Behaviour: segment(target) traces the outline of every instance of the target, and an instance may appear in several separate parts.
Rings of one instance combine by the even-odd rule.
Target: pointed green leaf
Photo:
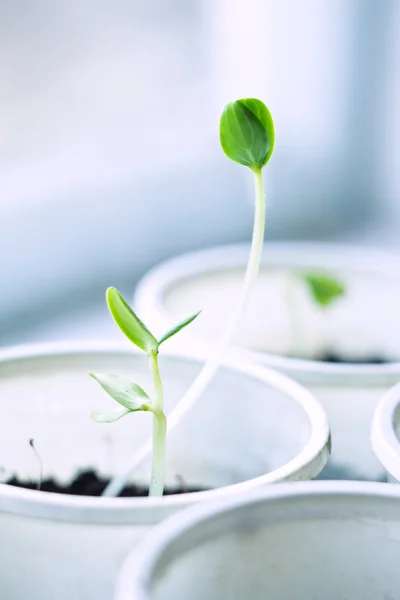
[[[223,150],[230,159],[252,169],[261,169],[269,160],[272,154],[274,145],[274,127],[271,115],[264,103],[256,99],[248,98],[235,101],[227,105],[222,114],[220,122],[220,142]]]
[[[172,337],[191,323],[198,317],[201,311],[200,311],[195,314],[181,322],[175,326],[170,330],[163,335],[159,341],[159,345],[160,345],[168,339]]]
[[[314,301],[319,305],[324,308],[328,307],[333,302],[345,294],[345,287],[341,282],[327,275],[307,274],[302,275]]]
[[[105,412],[98,410],[94,410],[90,413],[93,420],[99,423],[111,423],[116,421],[133,411],[125,408],[119,408]]]
[[[90,373],[90,376],[97,381],[106,392],[115,400],[124,407],[131,411],[144,410],[148,410],[146,405],[150,402],[150,398],[142,388],[136,384],[128,380],[115,375]]]
[[[140,320],[119,292],[114,287],[109,287],[106,293],[106,297],[109,310],[115,322],[128,339],[138,347],[148,354],[153,351],[157,351],[158,343],[156,339],[147,328]]]

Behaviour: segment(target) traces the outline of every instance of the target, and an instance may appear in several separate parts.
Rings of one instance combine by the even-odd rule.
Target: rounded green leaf
[[[232,160],[252,169],[261,169],[268,161],[272,155],[274,144],[274,126],[270,112],[263,102],[257,99],[249,98],[238,100],[227,105],[222,114],[220,122],[220,140],[223,151]]]
[[[138,347],[147,353],[155,352],[158,348],[158,343],[156,339],[137,316],[117,289],[111,287],[107,289],[106,297],[109,310],[115,322],[128,339]]]

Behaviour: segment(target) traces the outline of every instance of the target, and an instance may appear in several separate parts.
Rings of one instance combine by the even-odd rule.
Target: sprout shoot
[[[326,310],[339,299],[344,296],[346,291],[343,283],[331,276],[324,274],[312,272],[295,272],[289,274],[287,278],[286,291],[286,306],[289,319],[292,341],[292,354],[300,358],[302,355],[302,341],[303,335],[301,329],[301,318],[298,312],[298,305],[296,301],[296,290],[299,284],[305,286],[313,303],[321,310]]]
[[[165,475],[166,418],[164,411],[164,398],[163,387],[158,364],[158,355],[160,345],[192,322],[200,314],[197,313],[176,326],[165,334],[158,341],[140,320],[124,299],[118,290],[112,287],[107,290],[106,297],[109,310],[115,322],[128,339],[149,357],[154,390],[154,395],[153,399],[137,384],[116,375],[90,374],[113,399],[119,404],[120,408],[104,412],[96,410],[92,412],[92,418],[99,423],[112,423],[129,414],[140,411],[153,413],[152,460],[152,468],[149,492],[150,496],[159,496],[163,494]]]
[[[307,273],[303,275],[303,280],[307,287],[314,302],[322,309],[330,307],[334,301],[345,295],[345,288],[344,284],[330,276],[323,274]]]
[[[36,444],[34,438],[29,439],[29,444],[33,450],[34,453],[37,460],[39,469],[38,470],[38,477],[37,490],[40,491],[42,485],[43,477],[43,465],[41,457],[36,447]]]

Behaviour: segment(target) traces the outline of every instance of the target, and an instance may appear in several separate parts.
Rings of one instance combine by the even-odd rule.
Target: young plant
[[[293,342],[293,352],[296,356],[300,357],[302,353],[302,333],[300,330],[301,320],[298,313],[295,292],[299,283],[305,286],[311,299],[316,306],[322,310],[326,310],[340,298],[345,295],[345,287],[343,283],[329,275],[312,272],[295,272],[289,274],[287,282],[286,305],[291,324],[291,330]]]
[[[307,287],[312,299],[317,306],[323,309],[330,307],[336,300],[344,296],[345,292],[345,287],[343,283],[333,277],[324,274],[310,273],[304,273],[302,276],[304,283]]]
[[[153,496],[159,496],[163,494],[165,474],[166,434],[166,426],[167,422],[164,410],[164,397],[163,386],[159,370],[158,360],[159,348],[168,339],[176,334],[192,322],[200,314],[197,313],[177,325],[157,340],[136,315],[116,288],[109,288],[106,293],[106,297],[109,310],[115,322],[128,339],[149,357],[154,390],[154,395],[153,399],[137,384],[116,375],[90,374],[101,386],[121,407],[110,411],[104,412],[96,410],[92,412],[92,418],[99,423],[111,423],[130,413],[141,411],[153,413],[152,459],[152,468],[149,494]]]
[[[42,485],[43,477],[43,463],[40,455],[36,447],[36,443],[34,438],[30,438],[32,439],[29,439],[29,444],[33,451],[38,465],[38,477],[37,490],[40,491]]]
[[[199,398],[213,378],[218,369],[224,354],[228,348],[237,330],[244,313],[259,270],[263,247],[265,224],[265,202],[262,170],[271,158],[274,146],[274,127],[271,115],[264,103],[256,99],[248,98],[238,100],[227,105],[222,114],[220,121],[220,142],[223,150],[228,158],[250,169],[253,175],[255,192],[255,210],[251,248],[240,297],[227,327],[201,371],[180,402],[168,418],[168,430],[172,429]],[[134,456],[129,466],[108,485],[103,495],[110,496],[118,495],[135,469],[146,459],[152,448],[154,453],[154,442],[150,441]]]

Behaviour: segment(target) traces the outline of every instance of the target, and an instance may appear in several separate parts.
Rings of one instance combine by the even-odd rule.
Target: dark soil
[[[101,478],[92,470],[80,472],[69,485],[63,486],[53,479],[44,479],[40,487],[40,491],[71,495],[84,496],[100,496],[103,491],[110,480],[107,478]],[[148,496],[149,489],[148,486],[141,486],[132,484],[125,487],[119,496],[124,497],[141,497]],[[201,491],[205,489],[186,487],[182,480],[176,487],[166,488],[163,495],[173,495]],[[16,476],[6,482],[9,485],[16,487],[28,489],[37,490],[38,486],[37,482],[25,481],[21,481]]]
[[[341,357],[341,356],[333,351],[327,351],[316,359],[322,362],[332,363],[349,364],[369,365],[378,364],[386,364],[392,362],[383,356],[377,355],[372,355],[368,357],[350,359]]]

